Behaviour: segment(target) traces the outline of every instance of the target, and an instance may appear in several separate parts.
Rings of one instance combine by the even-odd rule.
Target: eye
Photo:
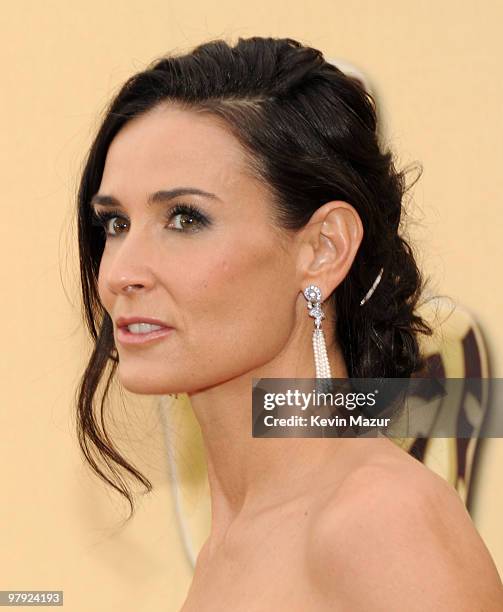
[[[194,233],[207,226],[211,223],[208,217],[193,205],[180,203],[171,208],[168,213],[168,220],[180,218],[173,223],[170,222],[166,227],[174,231],[185,233]],[[106,237],[115,237],[127,231],[129,224],[129,220],[118,210],[99,211],[93,209],[92,214],[92,224],[103,229]]]
[[[117,210],[112,210],[105,212],[101,212],[93,209],[92,216],[92,225],[103,228],[105,235],[113,237],[121,233],[124,228],[128,225],[129,221]],[[114,221],[116,220],[122,220],[120,221]]]
[[[167,224],[169,228],[175,231],[188,232],[196,232],[210,224],[209,219],[196,207],[189,204],[185,204],[181,203],[174,206],[169,212],[168,219],[179,217],[180,218],[178,222],[174,224]]]

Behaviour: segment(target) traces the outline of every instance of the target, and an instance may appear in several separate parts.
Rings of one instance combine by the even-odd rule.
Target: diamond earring
[[[304,289],[303,294],[307,301],[307,305],[309,312],[308,314],[315,319],[315,327],[313,331],[312,341],[316,372],[316,378],[331,378],[331,371],[326,348],[324,333],[320,323],[325,316],[321,308],[322,297],[320,288],[315,285],[310,285]]]

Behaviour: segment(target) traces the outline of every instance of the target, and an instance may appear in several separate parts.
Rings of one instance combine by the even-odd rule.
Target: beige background
[[[502,231],[503,154],[502,150],[501,75],[503,6],[494,0],[477,3],[458,0],[407,2],[396,0],[347,2],[256,0],[248,6],[224,0],[219,3],[155,1],[55,1],[4,3],[0,23],[2,76],[0,105],[2,222],[0,227],[2,298],[1,427],[0,461],[2,474],[0,589],[64,589],[66,610],[177,611],[192,576],[188,565],[171,561],[181,550],[171,501],[160,418],[150,398],[128,396],[127,408],[116,410],[123,425],[124,449],[154,483],[153,495],[142,498],[135,519],[121,530],[118,525],[126,509],[116,494],[97,481],[82,464],[74,434],[73,395],[89,349],[80,319],[74,214],[77,179],[84,154],[98,123],[99,114],[121,82],[156,56],[171,51],[184,51],[206,39],[257,35],[290,36],[321,49],[328,58],[349,60],[367,75],[382,107],[383,129],[403,164],[419,159],[425,171],[414,192],[414,232],[425,272],[432,276],[432,289],[451,296],[473,312],[487,340],[493,376],[503,377],[503,345],[501,264],[503,260]],[[503,574],[502,486],[503,441],[497,438],[487,444],[483,475],[474,520]],[[100,603],[91,603],[99,592]]]

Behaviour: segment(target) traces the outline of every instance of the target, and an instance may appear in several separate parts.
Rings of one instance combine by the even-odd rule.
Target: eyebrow
[[[211,199],[220,200],[215,194],[193,187],[179,187],[168,190],[162,190],[151,193],[147,201],[147,205],[151,205],[157,203],[164,203],[179,196],[190,195],[199,195],[207,197]],[[90,200],[90,206],[100,205],[105,207],[120,206],[121,204],[118,198],[110,195],[96,193]]]

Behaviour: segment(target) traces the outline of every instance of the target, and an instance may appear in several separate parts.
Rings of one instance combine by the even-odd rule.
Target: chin
[[[119,366],[117,374],[122,386],[128,391],[132,393],[144,395],[162,395],[174,393],[181,393],[180,389],[169,383],[166,379],[166,375],[162,376],[157,376],[151,372],[144,375],[136,369],[134,372],[128,372]]]

